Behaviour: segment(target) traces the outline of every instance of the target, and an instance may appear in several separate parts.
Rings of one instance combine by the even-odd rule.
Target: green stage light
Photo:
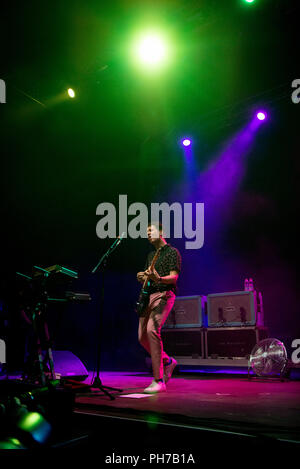
[[[132,59],[136,66],[147,71],[156,71],[165,68],[170,62],[172,53],[169,38],[164,34],[152,29],[148,29],[135,34],[133,41],[132,39],[131,51]]]
[[[74,98],[75,97],[75,93],[73,89],[71,88],[68,89],[68,94],[70,98]]]
[[[166,55],[166,45],[162,39],[158,36],[150,34],[141,39],[137,47],[137,51],[138,57],[141,63],[151,66],[155,66],[162,62]]]
[[[47,441],[51,433],[51,425],[45,419],[42,415],[36,412],[29,412],[23,416],[18,423],[18,428],[24,432],[30,434],[32,438],[36,443],[43,444]]]
[[[0,450],[7,450],[28,449],[17,439],[8,437],[1,441],[0,442]]]
[[[255,1],[253,0],[243,0],[247,3],[252,3]]]

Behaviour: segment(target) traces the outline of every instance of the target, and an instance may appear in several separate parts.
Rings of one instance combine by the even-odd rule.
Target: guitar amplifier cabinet
[[[163,326],[163,329],[182,328],[198,328],[203,326],[203,312],[205,305],[206,297],[201,295],[196,296],[187,296],[177,297],[174,304],[173,308],[170,313],[166,321]]]
[[[205,349],[204,344],[204,332],[201,328],[185,329],[187,328],[180,329],[165,329],[161,331],[161,333],[164,349],[168,355],[175,357],[181,357],[204,358]]]
[[[268,330],[264,327],[232,327],[228,328],[208,328],[205,332],[205,336],[206,358],[248,358],[254,346],[260,341],[268,337]]]
[[[208,327],[225,327],[248,326],[263,326],[262,311],[257,301],[257,293],[254,291],[235,291],[237,292],[232,292],[212,294],[207,295]]]

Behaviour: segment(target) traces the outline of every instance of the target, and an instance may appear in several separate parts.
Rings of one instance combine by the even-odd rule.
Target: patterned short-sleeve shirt
[[[154,266],[159,275],[162,277],[169,275],[171,271],[177,271],[179,274],[181,270],[181,256],[178,250],[170,245],[171,244],[166,244],[161,248],[159,256]],[[151,282],[151,292],[159,292],[170,290],[176,293],[176,285],[172,284],[168,285],[167,284]],[[156,252],[155,249],[148,254],[144,270],[146,270],[150,265],[153,259]]]

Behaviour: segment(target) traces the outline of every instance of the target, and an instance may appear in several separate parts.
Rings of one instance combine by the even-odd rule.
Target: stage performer
[[[152,394],[166,391],[166,384],[171,377],[173,371],[177,364],[176,360],[165,353],[161,337],[161,329],[169,314],[174,304],[177,289],[176,285],[181,268],[181,257],[179,251],[166,242],[163,236],[163,229],[161,223],[153,223],[148,226],[147,232],[148,240],[155,249],[149,253],[146,262],[144,271],[137,273],[137,278],[139,282],[144,283],[145,279],[149,279],[149,301],[148,305],[140,316],[139,322],[138,335],[139,342],[151,356],[153,373],[154,378],[152,382],[143,392]],[[159,254],[155,263],[151,270],[151,264],[156,253]]]

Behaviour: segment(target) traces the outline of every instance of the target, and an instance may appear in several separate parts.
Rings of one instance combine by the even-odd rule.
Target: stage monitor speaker
[[[268,332],[267,328],[261,327],[262,328],[252,327],[238,327],[232,328],[208,328],[205,333],[206,337],[205,343],[206,347],[206,358],[246,358],[248,359],[254,346],[260,341],[268,337]]]
[[[164,329],[179,328],[198,328],[203,326],[203,312],[205,304],[206,298],[207,297],[200,295],[196,296],[187,296],[177,297],[174,304],[173,308],[170,313],[166,321],[163,326]]]
[[[85,380],[88,376],[88,372],[87,370],[79,358],[70,351],[60,351],[52,350],[53,355],[54,369],[56,374],[60,375],[61,378],[67,378],[76,380],[81,381]]]
[[[236,292],[220,293],[207,295],[208,327],[227,327],[250,326],[254,326],[256,323],[256,309],[255,292],[251,291],[238,291]]]
[[[204,358],[204,334],[203,330],[199,329],[188,329],[184,328],[182,329],[166,329],[161,332],[164,349],[166,353],[174,357],[185,357],[200,358]]]

